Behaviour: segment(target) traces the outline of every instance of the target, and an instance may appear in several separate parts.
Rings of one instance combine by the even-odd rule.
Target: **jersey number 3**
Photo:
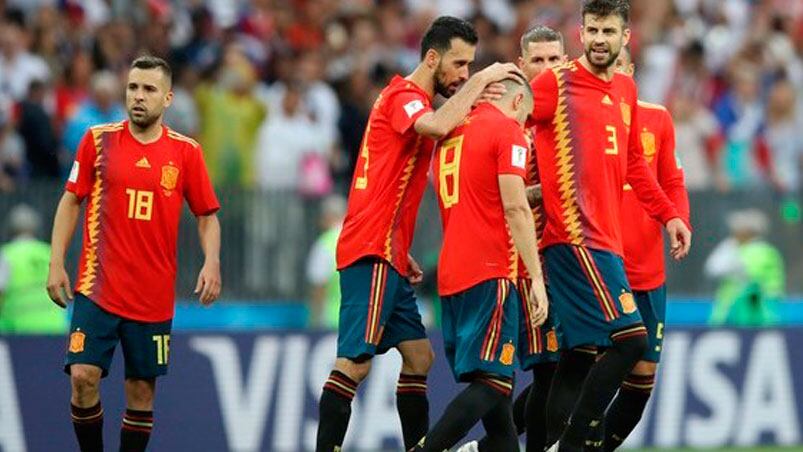
[[[440,145],[439,154],[439,195],[443,204],[444,208],[450,208],[459,202],[459,168],[462,150],[464,136],[461,135],[445,141]]]

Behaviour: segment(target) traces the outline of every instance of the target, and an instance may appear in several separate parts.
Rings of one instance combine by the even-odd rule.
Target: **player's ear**
[[[437,66],[439,62],[441,57],[439,53],[435,49],[429,48],[425,54],[424,61],[428,68],[433,69]]]
[[[513,105],[514,111],[516,111],[521,110],[524,99],[524,93],[519,93],[514,96],[513,101]]]
[[[165,108],[169,107],[172,103],[173,98],[174,94],[172,90],[169,90],[165,96],[164,102],[164,106]]]
[[[568,58],[569,59],[567,54],[564,54],[562,57],[562,62],[564,63],[568,62]]]
[[[629,27],[625,27],[623,33],[623,46],[627,46],[629,44],[631,37],[631,30]]]
[[[517,66],[521,69],[523,69],[525,62],[524,58],[521,56],[520,55],[517,59]]]

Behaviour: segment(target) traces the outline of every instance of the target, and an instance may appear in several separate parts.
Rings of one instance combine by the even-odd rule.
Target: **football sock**
[[[505,397],[483,416],[482,421],[484,427],[487,434],[484,442],[479,447],[480,452],[519,452],[518,434],[513,423],[512,412],[512,405],[510,397]]]
[[[484,375],[474,379],[448,406],[443,415],[426,436],[423,444],[419,443],[415,450],[422,451],[440,452],[453,446],[468,433],[470,429],[492,409],[498,404],[509,398],[512,391],[512,380],[507,378]]]
[[[316,452],[332,452],[341,448],[346,433],[351,413],[351,402],[356,393],[357,383],[343,373],[334,369],[325,383],[319,404],[319,424],[316,442]]]
[[[515,425],[518,436],[519,435],[525,432],[526,418],[526,410],[527,400],[533,387],[532,383],[523,390],[514,401],[512,409],[514,425]]]
[[[533,371],[533,383],[532,388],[526,401],[526,416],[525,420],[526,430],[526,448],[527,452],[542,452],[546,446],[546,408],[547,400],[552,382],[556,369],[556,363],[542,363],[534,366]]]
[[[143,411],[126,409],[123,419],[120,436],[120,452],[145,452],[149,440],[153,426],[153,411]]]
[[[604,451],[612,451],[619,447],[636,426],[640,420],[650,396],[655,383],[655,375],[637,375],[631,374],[626,377],[619,390],[618,394],[612,403],[606,414],[604,426],[605,433],[604,440]]]
[[[402,374],[399,377],[396,394],[396,402],[402,428],[404,445],[405,450],[410,450],[425,436],[429,428],[429,405],[427,397],[427,377],[423,375]]]
[[[596,348],[578,347],[577,348],[563,351],[553,377],[547,400],[546,425],[546,445],[550,446],[558,440],[564,431],[581,390],[583,384],[590,369],[594,364],[597,355]]]
[[[87,408],[81,408],[71,404],[71,416],[74,429],[81,452],[103,452],[103,440],[102,436],[103,424],[103,410],[99,401],[95,406]]]
[[[569,424],[560,439],[560,452],[566,452],[582,451],[589,433],[601,422],[605,411],[620,385],[636,363],[642,357],[647,345],[646,330],[642,323],[625,328],[611,335],[612,345],[592,367],[583,385],[576,405],[572,413]]]

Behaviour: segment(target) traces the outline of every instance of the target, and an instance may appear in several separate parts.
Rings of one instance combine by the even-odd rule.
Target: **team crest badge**
[[[164,189],[168,191],[172,191],[176,186],[179,173],[179,169],[170,162],[168,165],[162,166],[161,173],[161,179],[160,184]]]
[[[69,347],[69,352],[74,353],[80,353],[84,351],[85,345],[85,334],[79,330],[78,330],[70,334]]]
[[[624,102],[624,100],[620,103],[620,107],[623,123],[628,127],[630,127],[631,123],[631,109],[630,105]]]
[[[655,156],[656,152],[656,144],[655,135],[649,131],[645,128],[641,135],[641,141],[644,153],[644,157],[648,163],[651,163]]]
[[[505,343],[502,348],[502,352],[500,358],[500,362],[504,365],[512,365],[514,360],[515,348],[512,343]]]
[[[624,314],[630,314],[636,311],[636,305],[632,294],[628,292],[624,292],[619,296],[619,300],[623,310]]]
[[[552,330],[548,331],[546,336],[547,340],[547,351],[552,352],[556,352],[558,349],[558,342],[556,333],[554,329],[550,329]]]

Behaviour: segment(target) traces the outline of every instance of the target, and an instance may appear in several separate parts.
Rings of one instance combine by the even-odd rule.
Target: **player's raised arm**
[[[497,62],[477,73],[467,80],[462,88],[443,105],[438,110],[424,114],[416,121],[414,126],[417,133],[437,140],[442,138],[461,122],[488,85],[512,77],[523,78],[523,74],[514,63],[501,63]],[[470,62],[465,62],[466,72]]]

